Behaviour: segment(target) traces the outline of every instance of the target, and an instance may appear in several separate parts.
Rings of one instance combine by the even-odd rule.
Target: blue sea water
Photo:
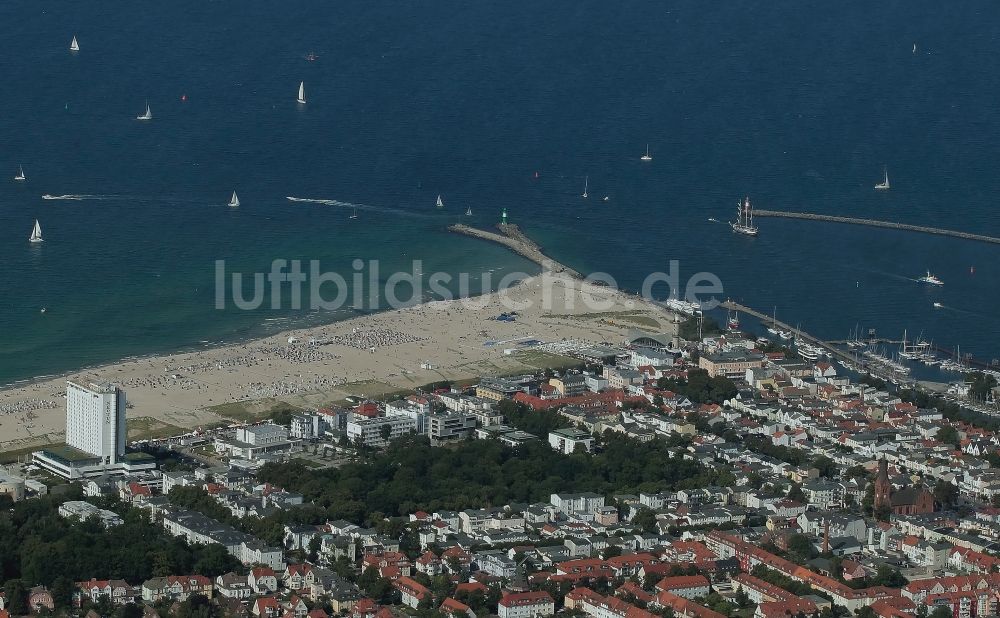
[[[741,195],[749,194],[758,208],[796,210],[904,221],[1000,236],[998,152],[1000,141],[1000,11],[988,0],[942,5],[926,0],[876,3],[659,1],[429,2],[343,0],[336,2],[17,2],[0,4],[4,51],[0,56],[0,290],[0,383],[146,354],[235,340],[334,316],[323,312],[215,309],[215,260],[225,259],[231,271],[268,271],[273,259],[316,260],[348,276],[354,259],[380,259],[383,275],[420,258],[424,272],[534,272],[534,266],[496,246],[449,234],[444,227],[454,221],[490,226],[503,208],[555,257],[581,271],[607,271],[628,289],[677,258],[685,277],[704,270],[720,276],[727,295],[825,338],[845,338],[857,324],[897,339],[904,329],[987,359],[1000,355],[999,246],[895,231],[764,218],[758,239],[734,236],[725,225]],[[350,207],[288,202],[285,195],[361,204],[355,221]],[[913,281],[928,268],[946,282],[933,290]],[[886,164],[894,187],[887,194],[872,191]],[[47,241],[30,247],[26,238],[37,217]],[[155,118],[147,124],[134,120],[148,100]],[[304,79],[308,105],[294,103],[296,87]],[[41,194],[92,196],[77,200],[41,200]],[[237,210],[224,206],[234,188],[243,202]],[[28,182],[8,180],[22,163]],[[648,141],[654,161],[638,161]],[[588,175],[591,198],[579,196]],[[82,51],[67,51],[75,34]],[[448,207],[434,210],[437,193]]]

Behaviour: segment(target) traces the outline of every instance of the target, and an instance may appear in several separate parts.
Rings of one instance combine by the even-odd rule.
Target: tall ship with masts
[[[738,203],[738,216],[736,221],[730,223],[734,232],[745,235],[754,236],[758,236],[758,228],[754,225],[752,207],[748,196],[743,201]]]

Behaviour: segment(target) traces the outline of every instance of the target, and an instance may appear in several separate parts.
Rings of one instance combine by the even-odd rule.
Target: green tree
[[[70,607],[72,602],[73,586],[72,582],[64,576],[60,575],[55,578],[49,589],[50,594],[52,595],[56,609],[66,609]]]
[[[608,545],[601,553],[602,559],[606,560],[615,557],[620,556],[622,553],[621,547],[617,545]]]
[[[985,374],[981,372],[976,372],[969,376],[969,398],[975,401],[985,401],[989,394],[997,385],[997,381],[994,376]]]
[[[285,426],[289,426],[292,418],[296,413],[300,413],[301,411],[287,405],[279,405],[272,410],[270,416],[272,421],[277,424]]]
[[[797,483],[792,483],[786,495],[788,499],[803,503],[806,502],[806,497],[802,489],[801,484]]]
[[[647,507],[641,507],[631,521],[632,524],[647,533],[653,533],[657,531],[657,521],[655,513]]]
[[[899,570],[885,564],[878,565],[876,575],[871,579],[871,584],[877,586],[882,586],[894,588],[900,588],[906,585],[908,582],[902,575]]]
[[[869,474],[866,468],[860,464],[852,466],[845,471],[844,477],[850,479],[868,479]]]
[[[812,559],[816,557],[818,553],[809,538],[801,534],[793,534],[788,537],[787,544],[788,552],[801,563]]]
[[[215,605],[203,594],[193,594],[184,601],[180,603],[175,614],[176,618],[215,618],[221,615],[219,608]]]
[[[935,484],[933,492],[934,499],[943,506],[948,507],[953,506],[957,500],[958,496],[958,490],[956,486],[944,480],[940,480]]]
[[[241,564],[221,545],[217,544],[212,544],[204,547],[200,557],[195,563],[193,569],[196,574],[203,575],[213,579],[218,576],[234,570],[240,568]]]
[[[321,537],[318,535],[314,535],[310,540],[308,544],[308,559],[310,562],[314,562],[318,559],[319,550],[321,549],[322,541]]]
[[[828,478],[834,478],[837,474],[839,469],[836,463],[830,458],[824,455],[820,455],[814,459],[812,464],[819,472],[820,476]]]
[[[734,600],[739,608],[744,609],[750,607],[752,604],[752,602],[748,596],[742,587],[735,593]]]
[[[938,605],[929,614],[929,618],[950,618],[954,615],[952,609],[948,606],[942,605]]]
[[[28,614],[29,610],[27,603],[27,589],[21,580],[17,579],[8,580],[4,585],[4,594],[7,611],[13,616],[24,615]]]
[[[935,439],[943,443],[951,445],[957,445],[959,442],[959,436],[957,430],[952,425],[943,425],[935,435]]]
[[[134,603],[127,603],[117,607],[113,613],[113,618],[142,618],[143,614],[143,609]]]

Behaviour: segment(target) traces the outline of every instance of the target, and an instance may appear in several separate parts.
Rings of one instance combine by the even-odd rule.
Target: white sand
[[[537,370],[538,352],[505,355],[503,350],[516,347],[516,340],[529,337],[552,343],[566,339],[598,343],[620,344],[629,328],[667,330],[670,321],[665,311],[622,293],[560,276],[546,274],[533,277],[508,290],[464,301],[443,301],[361,317],[317,327],[286,332],[260,340],[208,350],[127,361],[0,391],[0,452],[64,439],[64,381],[113,381],[124,387],[133,406],[128,412],[129,419],[149,418],[183,428],[194,428],[223,419],[205,407],[231,402],[272,398],[305,407],[319,407],[363,390],[410,388],[443,379],[467,379],[486,375]],[[489,319],[511,308],[503,299],[529,303],[528,308],[518,308],[518,319],[510,323]],[[634,322],[636,314],[659,321],[660,329]],[[556,290],[549,307],[542,307],[545,285]],[[584,304],[586,294],[610,306],[595,307]],[[630,311],[632,317],[606,314]],[[310,345],[310,338],[331,343]],[[289,336],[299,340],[289,345]]]

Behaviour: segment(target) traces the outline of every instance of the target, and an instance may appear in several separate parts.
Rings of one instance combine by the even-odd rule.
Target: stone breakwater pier
[[[580,273],[554,260],[545,254],[539,246],[522,232],[516,224],[502,223],[497,225],[498,233],[461,224],[449,225],[448,230],[457,233],[493,242],[507,247],[516,253],[540,265],[544,271],[565,274],[575,278],[582,279],[583,277]]]
[[[753,214],[757,217],[772,217],[798,219],[850,224],[901,230],[952,237],[995,244],[1000,244],[1000,238],[977,234],[918,225],[868,219],[806,213],[766,210],[754,210]]]
[[[830,343],[813,336],[791,325],[775,319],[770,315],[761,312],[749,307],[730,300],[720,303],[720,305],[723,309],[744,313],[758,319],[761,323],[774,324],[776,328],[796,333],[804,341],[822,348],[835,357],[847,360],[853,359],[850,355],[839,349]]]

